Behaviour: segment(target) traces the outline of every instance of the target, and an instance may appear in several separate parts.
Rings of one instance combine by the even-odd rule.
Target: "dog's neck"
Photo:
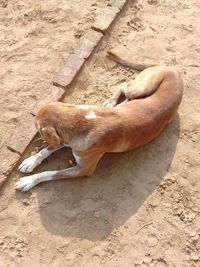
[[[80,105],[79,105],[70,113],[69,114],[68,118],[62,126],[62,132],[61,134],[64,142],[65,142],[75,150],[80,151],[89,149],[97,140],[100,137],[96,136],[97,134],[97,128],[99,124],[101,119],[97,115],[97,109],[96,107],[94,111],[91,107]],[[63,120],[61,117],[61,125]]]

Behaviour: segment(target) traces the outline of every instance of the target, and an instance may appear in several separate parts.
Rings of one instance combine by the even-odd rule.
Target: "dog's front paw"
[[[116,101],[112,99],[109,99],[107,100],[103,103],[104,108],[105,107],[115,107],[117,105]]]
[[[35,186],[39,183],[38,179],[38,175],[37,174],[33,174],[35,175],[27,176],[20,178],[20,180],[16,182],[16,189],[21,191],[25,192],[29,190]]]
[[[28,158],[23,161],[20,165],[18,169],[20,172],[25,173],[29,173],[33,171],[39,164],[40,166],[41,161],[39,157],[35,156],[32,156]]]

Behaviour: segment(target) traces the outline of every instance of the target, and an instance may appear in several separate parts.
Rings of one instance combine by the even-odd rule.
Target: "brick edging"
[[[60,87],[65,88],[69,85],[70,85],[86,61],[89,56],[90,56],[94,49],[99,43],[101,40],[103,36],[103,34],[94,30],[90,29],[86,34],[81,37],[77,45],[73,51],[68,57],[63,67],[58,70],[54,75],[53,80],[53,84]]]
[[[55,101],[59,101],[64,96],[65,92],[64,88],[65,88],[73,81],[80,70],[88,58],[102,39],[104,35],[121,11],[125,5],[128,0],[115,0],[113,6],[107,7],[100,9],[99,13],[96,18],[94,23],[89,31],[80,38],[78,43],[71,54],[68,57],[63,67],[56,72],[53,78],[53,84],[54,86],[50,86],[49,91],[50,91],[45,98],[40,100],[36,105],[36,109],[38,109],[43,105],[47,103]],[[33,123],[33,118],[29,113],[24,117],[22,118],[21,122],[16,129],[3,148],[0,152],[0,189],[4,184],[16,165],[17,165],[22,155],[36,134],[36,130]]]

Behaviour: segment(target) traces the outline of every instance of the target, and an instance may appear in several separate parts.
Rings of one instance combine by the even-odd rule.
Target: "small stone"
[[[199,257],[198,253],[195,252],[191,252],[191,254],[190,258],[193,260],[197,261],[199,258]]]
[[[94,216],[94,217],[99,218],[100,216],[100,215],[98,211],[95,211]]]
[[[30,205],[30,204],[29,200],[25,199],[22,199],[21,202],[26,206]]]
[[[190,233],[190,237],[194,237],[196,234],[195,230],[194,232],[192,232]]]
[[[72,165],[73,165],[73,161],[71,160],[69,160],[69,164]]]
[[[145,258],[143,260],[144,263],[150,263],[152,261],[151,257],[147,256],[145,256]]]
[[[147,240],[149,247],[153,247],[157,245],[158,243],[158,241],[156,237],[152,235],[147,239],[149,240]]]
[[[196,215],[197,214],[193,213],[187,216],[189,217],[187,218],[188,222],[192,222],[196,216]]]
[[[64,88],[68,86],[73,80],[83,65],[84,63],[84,59],[75,54],[71,54],[67,59],[65,64],[59,71],[55,73],[53,80],[53,84]]]
[[[101,10],[94,23],[92,27],[92,29],[96,30],[97,31],[102,32],[104,34],[110,26],[117,16],[117,15],[120,11],[119,8],[115,7],[108,7],[101,9]]]
[[[200,235],[196,235],[191,238],[193,244],[196,244],[198,242],[199,236]]]
[[[156,194],[156,192],[151,198],[150,203],[152,207],[156,207],[159,206],[160,202],[161,202],[161,198],[160,194]]]

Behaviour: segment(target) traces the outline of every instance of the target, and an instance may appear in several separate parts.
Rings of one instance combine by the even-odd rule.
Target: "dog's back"
[[[162,66],[157,66],[141,64],[128,63],[117,56],[117,61],[122,64],[131,68],[136,67],[140,70],[145,69],[140,75],[144,76],[142,86],[147,87],[152,94],[143,98],[132,100],[124,104],[118,105],[114,109],[120,120],[111,122],[110,129],[102,139],[104,146],[108,152],[120,152],[134,149],[147,143],[154,139],[171,120],[172,120],[176,113],[182,98],[183,92],[183,82],[179,73],[175,68]]]

